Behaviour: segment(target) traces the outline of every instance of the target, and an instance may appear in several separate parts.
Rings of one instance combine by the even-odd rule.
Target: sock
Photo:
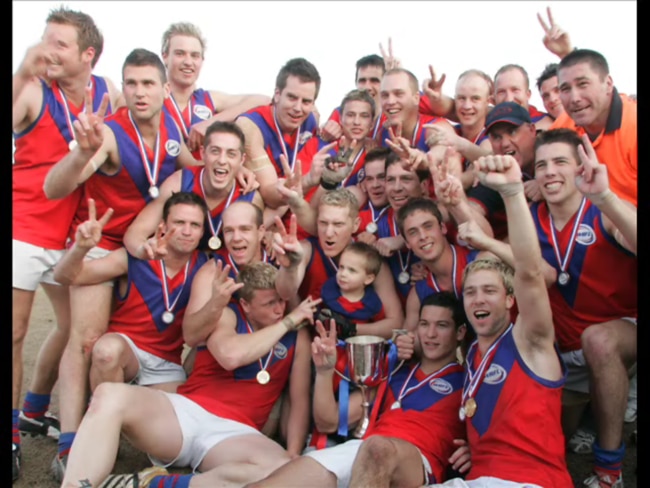
[[[172,474],[174,475],[158,476],[153,477],[149,485],[152,488],[189,488],[190,481],[194,474],[181,475],[179,474]]]
[[[49,394],[38,394],[28,391],[26,394],[23,405],[23,412],[26,417],[31,418],[35,418],[44,416],[49,407],[51,395]]]
[[[612,481],[616,481],[621,473],[623,460],[625,452],[625,445],[623,442],[617,450],[606,450],[600,447],[597,439],[593,445],[595,469],[599,476],[609,475]]]
[[[19,409],[12,409],[12,439],[14,444],[20,445],[20,437],[18,425],[19,425]]]
[[[61,433],[58,442],[58,454],[59,458],[62,458],[69,453],[76,434],[76,432],[67,432],[65,433]]]

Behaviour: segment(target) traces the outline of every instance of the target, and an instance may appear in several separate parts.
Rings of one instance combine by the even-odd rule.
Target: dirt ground
[[[35,438],[22,436],[22,466],[20,478],[13,484],[14,488],[36,487],[41,488],[56,488],[58,485],[50,475],[49,466],[56,452],[56,441],[44,438]],[[53,324],[53,314],[48,301],[43,292],[39,289],[34,303],[29,330],[26,340],[24,353],[25,363],[23,395],[29,385],[36,355],[42,341]],[[150,465],[147,456],[135,449],[127,441],[122,441],[115,466],[114,473],[134,472]],[[623,467],[625,488],[637,488],[636,468],[637,464],[637,446],[629,440],[631,432],[636,428],[636,422],[625,426],[624,434],[628,447]],[[580,455],[568,453],[569,468],[574,482],[577,486],[582,486],[582,481],[590,474],[592,455]],[[54,413],[58,413],[58,390],[55,386],[51,409]]]

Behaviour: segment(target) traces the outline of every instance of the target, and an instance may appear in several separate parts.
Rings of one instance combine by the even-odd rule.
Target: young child
[[[328,323],[328,319],[334,318],[337,325],[337,338],[343,340],[357,334],[356,325],[363,323],[371,323],[385,318],[383,305],[372,285],[381,267],[382,258],[378,251],[372,246],[363,242],[353,242],[346,247],[340,257],[336,276],[328,279],[322,288],[322,306],[319,317],[324,323]]]

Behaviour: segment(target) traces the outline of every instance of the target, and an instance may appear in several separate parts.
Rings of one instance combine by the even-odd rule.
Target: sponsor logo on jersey
[[[596,235],[592,227],[586,224],[580,224],[578,231],[576,235],[576,241],[581,244],[587,246],[591,245],[591,244],[595,243],[596,239]]]
[[[287,349],[285,345],[281,343],[277,343],[274,347],[273,349],[275,357],[281,360],[287,357]]]
[[[171,139],[166,142],[165,147],[166,152],[170,155],[170,156],[175,157],[179,155],[181,151],[181,147],[179,142]]]
[[[452,393],[453,389],[452,385],[447,381],[441,378],[433,378],[429,383],[430,388],[434,391],[440,394],[447,395]]]
[[[212,115],[211,111],[207,106],[203,105],[195,105],[193,109],[194,114],[198,117],[204,120],[205,120],[209,119]]]
[[[507,371],[501,366],[497,364],[492,364],[485,375],[484,382],[491,385],[495,385],[504,382],[507,376]]]

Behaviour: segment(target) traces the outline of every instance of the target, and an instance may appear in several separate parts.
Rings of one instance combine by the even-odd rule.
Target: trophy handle
[[[334,370],[337,375],[341,378],[349,382],[349,383],[353,383],[351,379],[346,376],[342,373],[337,370],[335,366]]]

